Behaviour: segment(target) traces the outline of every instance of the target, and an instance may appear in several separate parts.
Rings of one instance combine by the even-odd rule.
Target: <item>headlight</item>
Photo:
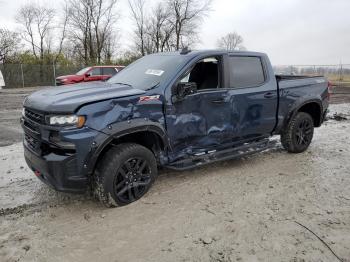
[[[50,125],[61,126],[75,126],[79,128],[83,126],[85,122],[85,118],[84,116],[68,115],[59,115],[55,116],[49,116],[48,121]]]

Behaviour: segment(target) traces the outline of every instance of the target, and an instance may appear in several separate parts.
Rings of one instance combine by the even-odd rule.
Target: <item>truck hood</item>
[[[40,111],[52,113],[73,113],[81,106],[88,103],[110,99],[143,94],[145,91],[120,84],[112,84],[104,82],[88,82],[90,83],[85,83],[70,85],[63,87],[53,87],[35,92],[26,98],[24,102],[24,107]]]

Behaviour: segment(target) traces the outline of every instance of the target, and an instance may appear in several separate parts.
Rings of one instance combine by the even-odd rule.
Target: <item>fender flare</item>
[[[108,125],[105,129],[101,130],[99,135],[95,139],[91,146],[91,149],[87,158],[84,166],[87,170],[86,169],[87,174],[92,174],[95,168],[98,159],[100,155],[107,146],[114,140],[133,133],[142,132],[146,131],[154,133],[160,137],[164,150],[171,147],[170,145],[167,134],[164,128],[160,123],[156,122],[146,119],[133,119],[126,121],[118,122]]]

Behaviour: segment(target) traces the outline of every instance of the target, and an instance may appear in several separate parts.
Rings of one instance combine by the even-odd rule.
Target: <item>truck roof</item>
[[[251,56],[266,56],[266,54],[265,53],[249,51],[231,51],[216,49],[210,49],[208,50],[189,50],[185,52],[181,51],[164,52],[152,54],[153,55],[179,55],[186,56],[190,58],[193,58],[199,56],[209,56],[213,55],[213,56],[217,55],[228,54],[237,54]]]

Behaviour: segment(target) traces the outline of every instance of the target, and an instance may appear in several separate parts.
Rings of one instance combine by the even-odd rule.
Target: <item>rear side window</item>
[[[116,74],[117,72],[115,68],[107,67],[103,68],[102,67],[103,75],[112,75],[112,76]]]
[[[249,57],[237,56],[233,56],[229,58],[230,62],[230,87],[234,88],[247,87],[252,87],[261,85],[265,81],[265,77],[263,68],[261,60],[259,57]]]

